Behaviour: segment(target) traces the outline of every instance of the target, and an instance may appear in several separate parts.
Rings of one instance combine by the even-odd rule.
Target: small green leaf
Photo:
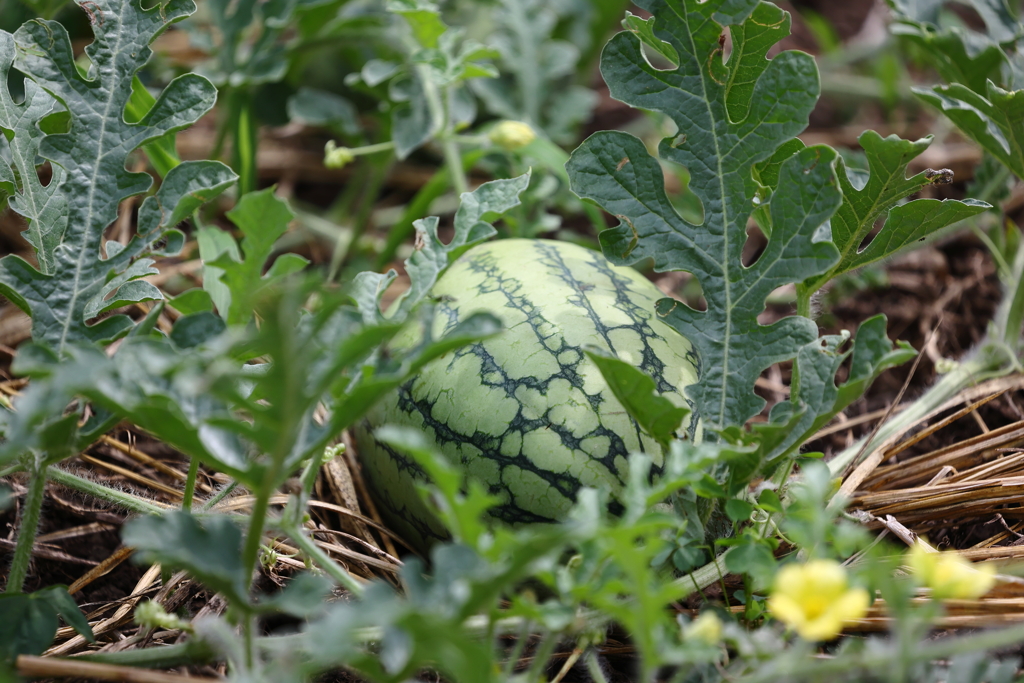
[[[928,88],[914,88],[915,95],[942,111],[966,135],[1006,166],[1019,178],[1024,178],[1024,126],[1019,125],[1024,118],[1024,90],[1007,91],[988,81],[984,96],[958,83]]]
[[[723,499],[728,497],[725,488],[709,475],[705,475],[702,479],[695,481],[692,485],[693,490],[700,496],[704,498],[715,499]]]
[[[177,310],[181,314],[186,315],[213,310],[213,302],[208,292],[202,289],[197,288],[193,288],[175,297],[168,302],[170,306]]]
[[[442,519],[453,533],[456,540],[474,546],[487,527],[483,520],[484,514],[488,509],[500,502],[499,498],[486,492],[478,482],[472,480],[464,482],[464,473],[447,462],[426,439],[421,432],[412,429],[386,426],[376,431],[376,438],[412,458],[427,476],[440,495],[440,500],[435,499],[435,504],[439,506]]]
[[[760,507],[769,512],[782,512],[783,508],[781,500],[776,492],[771,489],[764,489],[758,499],[758,503]]]
[[[448,244],[444,244],[438,235],[438,218],[430,217],[415,221],[418,248],[404,265],[410,279],[410,287],[399,299],[393,312],[389,312],[386,319],[400,322],[422,301],[447,266],[470,247],[496,234],[496,230],[485,219],[494,214],[501,214],[518,205],[520,195],[529,184],[530,172],[516,178],[491,181],[482,185],[472,192],[462,194],[460,206],[454,218],[454,235]],[[359,273],[354,279],[352,292],[366,323],[383,322],[385,318],[380,311],[380,300],[385,290],[398,274],[393,270],[385,274],[367,272]]]
[[[19,654],[39,655],[52,644],[58,627],[58,615],[52,607],[44,601],[33,599],[31,594],[12,593],[0,595],[0,657],[12,664]]]
[[[670,440],[675,436],[683,420],[690,412],[689,408],[678,406],[657,392],[654,379],[639,369],[628,363],[610,355],[605,351],[596,347],[586,349],[586,354],[597,366],[613,394],[643,430],[667,448]]]
[[[762,436],[761,447],[766,461],[770,462],[794,451],[837,414],[861,396],[880,373],[912,358],[917,354],[907,343],[901,342],[894,346],[887,336],[885,316],[879,315],[866,320],[859,328],[851,350],[840,351],[840,347],[848,340],[849,334],[828,336],[800,348],[795,364],[790,399],[776,404],[771,411],[769,422],[755,425],[754,430]],[[834,381],[841,364],[852,354],[849,376],[839,387]]]
[[[726,514],[731,521],[738,523],[747,522],[750,518],[754,509],[753,505],[746,501],[735,498],[730,498],[725,505],[725,510]]]
[[[170,332],[170,339],[177,347],[182,349],[191,348],[207,342],[225,331],[226,325],[222,319],[211,311],[201,311],[182,316],[176,323]]]
[[[261,2],[257,0],[205,0],[212,25],[203,32],[196,28],[192,29],[201,42],[217,43],[214,59],[204,65],[204,70],[217,85],[236,87],[277,81],[284,77],[289,63],[286,48],[280,39],[297,2]],[[249,40],[249,29],[254,23],[258,24],[260,33],[258,40]]]
[[[360,128],[357,111],[350,101],[336,94],[302,86],[288,101],[288,115],[291,120],[301,122],[308,125],[325,127],[348,136],[358,135]]]
[[[21,654],[39,655],[51,645],[57,632],[59,616],[90,642],[94,642],[93,632],[74,600],[69,595],[65,586],[54,585],[30,594],[8,593],[0,595],[0,661],[11,663]]]
[[[77,604],[67,591],[67,587],[62,585],[52,585],[31,594],[34,599],[45,601],[70,626],[90,643],[95,642],[92,630],[85,616],[81,611]]]
[[[240,257],[234,257],[228,247],[219,256],[207,261],[207,268],[213,267],[220,270],[219,279],[227,288],[229,302],[226,308],[214,297],[221,315],[230,325],[247,323],[251,317],[253,297],[257,295],[261,288],[305,266],[309,262],[296,255],[288,256],[282,266],[272,267],[265,277],[263,270],[276,242],[286,231],[293,215],[286,202],[274,196],[274,188],[268,188],[262,191],[247,193],[227,215],[243,233]],[[212,277],[216,272],[206,272],[205,277]],[[223,242],[223,237],[215,239],[218,245]]]
[[[417,42],[427,48],[435,48],[440,37],[447,29],[440,17],[440,13],[436,4],[427,0],[388,0],[386,7],[387,11],[401,15],[406,21],[412,30]]]
[[[223,517],[208,518],[201,523],[194,516],[182,511],[173,511],[158,517],[154,516],[138,518],[127,523],[122,530],[122,540],[128,546],[136,548],[138,560],[145,563],[158,563],[167,568],[187,570],[207,587],[224,595],[236,609],[249,609],[248,587],[249,581],[242,564],[242,533],[233,521]]]
[[[770,547],[762,540],[756,538],[749,534],[745,534],[740,538],[741,542],[732,548],[725,557],[726,568],[732,573],[747,574],[753,578],[757,585],[767,585],[776,570],[776,562]]]
[[[492,17],[494,28],[486,42],[497,50],[499,71],[491,77],[472,80],[468,83],[490,112],[499,118],[525,122],[542,130],[548,138],[562,144],[575,143],[577,126],[587,120],[598,99],[593,90],[578,84],[576,75],[581,56],[580,43],[575,40],[567,40],[561,26],[585,22],[576,7],[538,0],[501,0]]]

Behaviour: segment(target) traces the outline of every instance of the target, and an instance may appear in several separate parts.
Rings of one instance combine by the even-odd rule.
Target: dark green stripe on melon
[[[503,499],[492,515],[509,523],[548,522],[562,518],[583,486],[622,487],[629,452],[648,452],[660,467],[661,449],[629,418],[583,350],[588,344],[609,350],[653,377],[659,391],[679,405],[691,405],[683,391],[699,374],[697,355],[688,341],[654,315],[654,303],[662,296],[656,287],[633,270],[614,266],[599,253],[569,244],[542,240],[507,240],[481,245],[463,254],[431,291],[440,301],[434,330],[439,333],[480,309],[501,317],[506,328],[499,336],[461,349],[435,361],[373,409],[356,432],[366,478],[387,522],[413,543],[422,546],[445,532],[419,500],[412,482],[423,474],[419,467],[373,437],[374,427],[390,424],[421,428],[451,462],[458,464]],[[414,329],[395,339],[396,352],[414,341]],[[691,439],[697,434],[697,418],[685,427]]]

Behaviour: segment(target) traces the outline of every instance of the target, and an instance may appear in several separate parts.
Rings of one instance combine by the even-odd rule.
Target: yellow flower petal
[[[769,609],[773,616],[792,628],[802,637],[809,640],[825,640],[833,638],[840,632],[844,623],[861,618],[866,613],[870,600],[869,594],[863,588],[848,588],[845,569],[838,563],[831,560],[815,560],[802,565],[793,564],[785,566],[777,575],[775,585],[768,602]]]
[[[918,541],[911,549],[907,556],[908,565],[923,585],[929,588],[934,599],[976,599],[987,593],[996,583],[994,566],[987,564],[974,565],[955,551],[937,552],[929,552],[924,544]]]

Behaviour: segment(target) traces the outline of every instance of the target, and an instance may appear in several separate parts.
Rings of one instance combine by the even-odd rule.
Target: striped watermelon
[[[679,405],[690,405],[682,390],[698,378],[698,359],[690,343],[652,313],[661,292],[635,270],[614,266],[599,253],[571,244],[542,240],[513,239],[482,244],[464,253],[434,286],[432,293],[440,302],[434,328],[438,334],[474,311],[487,311],[502,318],[506,329],[500,335],[438,358],[372,410],[355,431],[366,480],[384,518],[395,531],[420,548],[445,535],[443,527],[421,502],[413,483],[423,473],[414,462],[374,438],[374,427],[390,424],[422,429],[450,461],[459,465],[503,499],[491,515],[509,523],[549,522],[563,517],[581,487],[606,485],[619,491],[627,472],[627,454],[644,450],[661,463],[661,450],[626,413],[583,350],[588,344],[609,350],[653,376],[659,391]],[[412,330],[395,340],[396,351],[415,342]],[[699,420],[693,419],[685,427],[693,438]]]

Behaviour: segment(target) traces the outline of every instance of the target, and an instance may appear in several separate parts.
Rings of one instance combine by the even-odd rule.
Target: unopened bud
[[[324,167],[338,169],[342,168],[354,160],[355,156],[349,148],[345,147],[338,147],[335,142],[332,140],[327,142],[325,148]]]
[[[529,124],[519,121],[505,120],[494,126],[490,131],[488,137],[493,144],[507,151],[515,151],[529,144],[536,138],[536,134]]]
[[[148,628],[159,628],[169,630],[191,630],[191,624],[175,615],[169,613],[157,602],[149,600],[139,604],[134,611],[134,621],[141,626]]]
[[[716,645],[721,641],[723,632],[723,625],[720,619],[712,612],[704,612],[684,630],[684,634],[687,639],[701,642],[711,646]]]

